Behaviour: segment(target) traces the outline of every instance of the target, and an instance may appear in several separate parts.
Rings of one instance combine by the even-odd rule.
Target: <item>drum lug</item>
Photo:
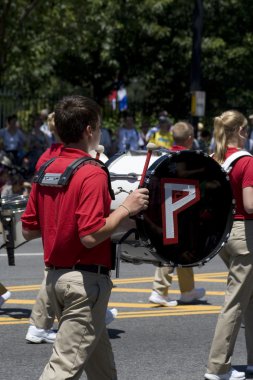
[[[132,190],[128,191],[122,188],[123,187],[118,187],[118,191],[114,191],[114,194],[115,196],[121,193],[122,192],[129,194],[132,193]]]

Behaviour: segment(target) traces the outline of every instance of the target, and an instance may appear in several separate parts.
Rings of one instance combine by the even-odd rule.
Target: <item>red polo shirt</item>
[[[242,189],[248,187],[253,187],[253,158],[249,156],[245,156],[240,158],[235,164],[229,174],[231,184],[234,197],[236,201],[236,212],[233,219],[245,220],[249,219],[253,219],[253,214],[248,214],[244,209],[242,195]],[[227,147],[226,158],[228,158],[232,154],[238,151],[238,149],[233,147]]]
[[[39,169],[42,164],[54,157],[55,157],[59,156],[63,145],[62,143],[53,143],[40,157],[36,164],[36,171]]]
[[[80,168],[73,176],[68,186],[64,187],[56,187],[42,186],[38,184],[33,184],[26,209],[22,217],[22,224],[25,229],[35,230],[40,229],[44,248],[44,259],[46,265],[50,265],[66,267],[77,264],[92,264],[103,265],[111,269],[111,243],[109,238],[92,249],[88,249],[81,243],[80,238],[95,232],[104,226],[106,221],[105,218],[109,216],[111,199],[108,190],[108,181],[106,173],[99,167],[88,164]],[[46,173],[63,173],[66,167],[77,158],[90,155],[78,149],[62,148],[60,155],[46,170]]]
[[[177,151],[188,150],[186,147],[178,145],[173,145],[170,149],[170,151]]]

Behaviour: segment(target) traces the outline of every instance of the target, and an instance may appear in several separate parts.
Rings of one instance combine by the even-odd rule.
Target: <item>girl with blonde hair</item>
[[[207,371],[205,375],[205,379],[212,380],[245,380],[245,372],[239,372],[231,367],[231,361],[237,336],[240,328],[243,316],[245,323],[245,332],[247,352],[247,372],[253,372],[253,251],[253,157],[249,155],[245,152],[245,156],[238,157],[231,165],[231,169],[229,175],[233,193],[236,203],[233,227],[227,243],[222,250],[220,255],[228,268],[227,288],[225,298],[225,302],[218,318],[215,332],[209,356]],[[243,149],[247,136],[247,120],[240,112],[232,110],[223,113],[214,119],[214,135],[216,146],[213,158],[222,164],[230,157]]]

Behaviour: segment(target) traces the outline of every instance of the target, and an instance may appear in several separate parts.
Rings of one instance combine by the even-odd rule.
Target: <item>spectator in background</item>
[[[30,173],[34,173],[36,165],[37,162],[39,158],[50,145],[51,145],[47,135],[43,132],[41,130],[41,121],[40,117],[36,117],[33,124],[33,128],[29,137],[28,148],[29,151],[27,156],[29,160],[29,171]]]
[[[169,118],[166,116],[161,115],[160,117],[159,115],[159,124],[158,126],[153,128],[147,133],[146,138],[148,142],[151,142],[162,148],[170,149],[172,147],[173,143],[173,138],[172,134],[170,130],[171,126],[171,122]]]
[[[47,109],[42,109],[40,113],[40,117],[42,124],[40,127],[40,130],[47,136],[50,146],[54,141],[54,136],[48,125],[48,118],[49,114]]]
[[[204,129],[200,131],[199,136],[197,142],[198,140],[199,149],[205,153],[209,153],[209,147],[211,136],[211,134],[208,129]]]
[[[249,128],[249,132],[245,145],[245,149],[252,154],[253,154],[253,115],[249,115],[249,124],[248,122]]]
[[[22,131],[18,128],[17,123],[17,117],[16,115],[12,115],[7,117],[7,124],[6,128],[0,129],[0,137],[2,138],[3,142],[3,148],[14,165],[19,165],[21,161],[20,156],[20,151],[21,153],[26,140],[25,136]]]
[[[112,141],[110,133],[107,128],[101,128],[101,135],[100,144],[103,145],[105,150],[104,151],[105,155],[109,157],[111,155],[112,149]]]
[[[145,137],[147,142],[148,142],[153,134],[159,130],[160,118],[165,118],[169,119],[169,116],[167,111],[163,110],[165,111],[161,111],[158,116],[158,124],[151,128],[150,127],[146,133],[146,137]],[[171,127],[172,123],[172,122],[169,120],[170,124]]]
[[[1,159],[0,168],[0,194],[1,194],[3,189],[10,181],[10,174],[8,166],[5,165],[5,161],[3,164]],[[5,157],[5,159],[9,160],[9,159]]]
[[[133,116],[128,115],[124,118],[123,125],[119,130],[118,133],[118,151],[134,150],[138,150],[139,146],[139,134],[136,128],[135,128]]]
[[[140,128],[139,139],[139,148],[143,150],[146,149],[147,139],[146,141],[146,136],[150,127],[149,121],[145,120],[144,120]]]
[[[249,138],[253,140],[253,114],[252,114],[248,116],[249,123],[248,123],[249,125]]]
[[[24,183],[24,179],[20,174],[16,174],[11,176],[10,176],[6,183],[5,184],[1,189],[1,197],[7,197],[15,195],[23,195],[25,191]]]

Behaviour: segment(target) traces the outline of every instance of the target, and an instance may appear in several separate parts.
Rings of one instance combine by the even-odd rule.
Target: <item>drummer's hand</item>
[[[148,189],[144,188],[140,188],[135,190],[127,197],[123,203],[123,204],[129,211],[130,216],[133,216],[139,213],[140,211],[145,210],[148,208],[149,200],[149,193]]]

